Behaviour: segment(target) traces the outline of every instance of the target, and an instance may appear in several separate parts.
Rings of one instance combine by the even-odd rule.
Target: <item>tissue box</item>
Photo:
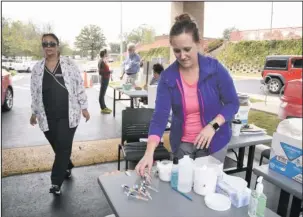
[[[239,192],[231,186],[222,180],[219,180],[216,187],[216,193],[219,193],[224,195],[230,198],[232,204],[237,208],[244,207],[242,206],[247,206],[249,203],[251,194],[251,190],[250,189],[246,187],[242,192]]]
[[[269,168],[281,174],[298,182],[302,184],[302,141],[298,139],[292,138],[279,133],[274,133],[272,142],[270,160],[269,164]]]

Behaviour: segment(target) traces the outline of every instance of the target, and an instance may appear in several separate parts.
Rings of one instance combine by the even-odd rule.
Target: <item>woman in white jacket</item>
[[[88,107],[87,98],[80,71],[73,61],[65,57],[60,57],[59,52],[59,40],[55,34],[50,33],[42,35],[42,45],[45,58],[38,62],[34,67],[32,71],[31,78],[32,115],[30,119],[30,125],[36,125],[38,120],[40,128],[44,133],[47,139],[51,145],[55,153],[55,158],[52,169],[51,176],[52,185],[49,192],[57,195],[61,194],[60,188],[65,178],[71,177],[71,171],[73,165],[70,159],[74,135],[81,118],[81,111],[87,122],[90,117],[87,107]]]

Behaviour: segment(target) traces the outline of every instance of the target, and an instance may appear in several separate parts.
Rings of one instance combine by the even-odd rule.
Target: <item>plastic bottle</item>
[[[193,184],[193,162],[189,155],[185,155],[180,161],[179,164],[178,183],[178,188],[177,186],[178,191],[182,192],[183,193],[187,193],[191,191]]]
[[[256,190],[252,191],[249,205],[248,210],[248,215],[251,217],[264,217],[266,206],[267,197],[264,195],[263,191],[264,187],[262,182],[263,178],[261,175],[257,180],[257,185]]]
[[[179,158],[175,157],[173,158],[173,162],[171,174],[171,186],[172,188],[176,188],[177,190],[178,182],[178,159]]]

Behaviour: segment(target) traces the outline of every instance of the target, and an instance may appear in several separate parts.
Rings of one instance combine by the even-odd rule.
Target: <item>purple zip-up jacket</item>
[[[231,136],[231,130],[230,123],[234,116],[238,112],[239,106],[239,101],[233,81],[228,71],[215,59],[198,54],[199,69],[199,79],[197,89],[198,98],[200,109],[200,114],[202,127],[204,127],[218,115],[220,114],[225,118],[225,122],[215,134],[210,144],[210,154],[218,151],[229,143]],[[181,144],[181,139],[184,131],[185,119],[185,104],[184,93],[179,70],[179,63],[176,61],[165,70],[161,74],[157,89],[157,93],[155,110],[150,124],[149,135],[156,135],[161,138],[166,127],[171,108],[172,110],[172,117],[170,137],[170,141],[172,152],[176,152]]]

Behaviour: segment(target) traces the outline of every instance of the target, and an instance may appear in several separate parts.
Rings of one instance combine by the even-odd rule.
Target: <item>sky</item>
[[[42,25],[46,23],[52,24],[55,33],[58,37],[67,42],[72,46],[76,37],[84,26],[90,24],[94,24],[100,26],[104,34],[107,39],[107,43],[119,41],[120,27],[120,2],[2,2],[2,16],[16,20],[20,20],[25,22],[31,21],[38,25]],[[221,37],[225,28],[234,27],[240,30],[263,29],[270,28],[271,14],[271,2],[205,2],[204,27],[204,36],[216,38]],[[129,32],[142,24],[146,24],[153,27],[156,31],[156,35],[168,34],[171,23],[170,10],[171,12],[171,2],[122,2],[122,20],[123,32]],[[273,28],[288,27],[302,27],[302,2],[274,2],[273,7]]]

